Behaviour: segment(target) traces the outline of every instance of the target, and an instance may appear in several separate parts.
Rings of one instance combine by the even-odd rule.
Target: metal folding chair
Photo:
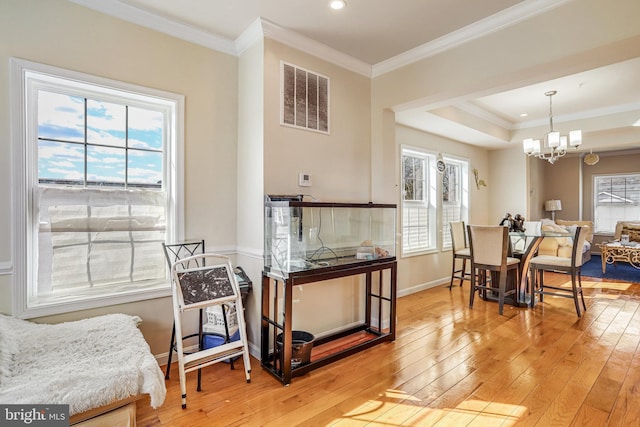
[[[182,407],[186,409],[186,373],[195,370],[226,360],[241,356],[243,357],[246,381],[250,383],[250,376],[251,368],[241,292],[229,258],[221,255],[204,253],[179,260],[173,264],[171,270],[176,348],[178,356],[180,383],[182,398]],[[228,342],[221,345],[206,349],[201,349],[188,353],[184,352],[182,327],[182,315],[189,310],[201,310],[207,307],[230,303],[235,304],[237,320],[239,329],[239,340]]]
[[[193,241],[171,244],[162,243],[164,253],[170,270],[172,266],[176,261],[198,254],[205,254],[205,243],[204,239],[199,241]],[[173,353],[176,347],[175,338],[175,322],[172,328],[172,332],[168,354],[168,358],[165,376],[165,379],[169,379]],[[203,324],[203,316],[200,312],[199,324]],[[198,382],[198,387],[200,390],[200,376]],[[199,328],[199,334],[203,331]],[[184,337],[189,338],[190,336]]]

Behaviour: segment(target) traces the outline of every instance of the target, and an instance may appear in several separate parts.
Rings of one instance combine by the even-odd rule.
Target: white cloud
[[[163,123],[163,117],[162,113],[155,111],[139,109],[134,107],[129,107],[129,122],[131,127],[135,129],[156,131],[162,129]]]
[[[41,145],[38,149],[38,154],[39,158],[44,159],[48,159],[52,158],[54,159],[63,158],[71,161],[74,160],[82,160],[84,157],[83,150],[82,146],[71,144],[57,144],[53,146],[49,145]]]
[[[79,165],[72,163],[74,162],[68,161],[63,160],[61,161],[52,161],[48,163],[52,166],[54,166],[60,168],[66,168],[66,169],[79,167],[77,166]],[[47,169],[52,171],[52,168]]]
[[[108,102],[87,100],[88,118],[87,141],[92,144],[106,145],[107,147],[89,145],[86,156],[87,166],[91,174],[87,178],[92,181],[124,182],[125,142],[124,136],[126,122],[125,118],[126,110],[124,106]],[[62,128],[65,137],[79,139],[78,135],[84,135],[84,99],[44,91],[40,91],[38,107],[39,126],[55,128]],[[84,146],[76,144],[42,142],[38,146],[39,167],[44,172],[44,176],[73,180],[82,180],[85,160]],[[150,138],[156,138],[162,134],[163,113],[133,107],[129,107],[129,124],[132,135],[128,145],[138,148],[149,148],[156,147],[157,143],[139,132],[147,132]],[[155,160],[161,161],[162,153],[153,153],[130,150],[129,154],[130,166],[135,166],[128,169],[129,179],[135,182],[157,182],[162,180],[161,164],[153,164]]]
[[[39,125],[47,124],[82,130],[84,113],[83,104],[81,99],[39,90],[38,97],[38,119]]]
[[[51,175],[55,175],[59,174],[63,179],[70,180],[83,180],[84,176],[82,172],[75,170],[52,168],[48,169],[48,171]]]
[[[162,172],[155,169],[135,168],[129,168],[128,171],[130,179],[136,181],[132,178],[141,178],[145,182],[159,182],[162,178]]]
[[[146,142],[138,139],[131,139],[133,138],[129,139],[129,145],[130,147],[139,148],[155,148]]]

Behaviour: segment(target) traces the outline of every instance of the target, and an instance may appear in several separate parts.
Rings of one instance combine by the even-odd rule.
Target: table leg
[[[602,273],[605,274],[606,272],[606,261],[608,256],[608,252],[606,248],[606,247],[602,249],[601,255],[602,269]]]
[[[519,273],[520,279],[518,294],[518,306],[531,306],[533,298],[533,289],[531,289],[534,283],[529,283],[530,279],[529,274],[531,259],[535,256],[539,246],[542,241],[542,236],[530,236],[531,241],[520,259]],[[528,297],[530,300],[526,301]]]

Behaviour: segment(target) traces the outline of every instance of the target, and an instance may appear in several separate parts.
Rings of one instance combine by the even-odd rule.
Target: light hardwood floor
[[[398,299],[398,333],[395,342],[382,344],[297,378],[286,388],[262,368],[258,360],[252,359],[252,382],[246,384],[240,360],[234,372],[225,364],[217,364],[203,370],[203,392],[195,392],[196,373],[188,374],[187,410],[181,409],[177,367],[173,366],[171,378],[167,383],[167,399],[159,410],[151,409],[147,398],[138,402],[138,426],[359,426],[513,426],[640,426],[640,284],[597,282],[584,279],[587,312],[577,319],[572,299],[548,297],[534,309],[505,306],[504,316],[498,315],[498,304],[477,299],[472,310],[468,308],[468,283],[449,291],[447,286],[427,290]],[[566,275],[546,274],[545,283],[569,283]]]

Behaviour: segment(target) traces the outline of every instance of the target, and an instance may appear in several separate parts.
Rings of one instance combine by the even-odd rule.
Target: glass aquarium
[[[287,277],[289,273],[338,266],[347,264],[395,258],[396,252],[396,204],[304,202],[301,196],[284,197],[266,196],[265,201],[265,231],[264,254],[265,270]]]

